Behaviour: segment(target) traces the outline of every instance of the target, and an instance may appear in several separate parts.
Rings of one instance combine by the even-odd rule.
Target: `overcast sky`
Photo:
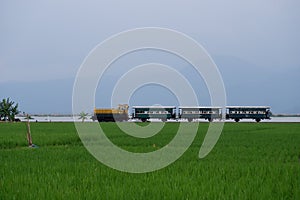
[[[95,46],[112,35],[129,29],[141,27],[161,27],[173,29],[185,33],[204,46],[217,65],[223,77],[227,95],[227,101],[229,105],[270,105],[274,113],[300,113],[299,93],[300,57],[300,0],[260,0],[243,1],[235,0],[218,1],[214,0],[200,1],[141,1],[137,0],[131,1],[63,1],[59,0],[43,1],[29,1],[2,0],[0,6],[0,99],[9,97],[20,103],[20,110],[32,113],[71,113],[72,93],[73,84],[76,73],[84,59]],[[153,96],[155,92],[164,94],[163,89],[153,86],[138,90],[131,102],[138,104],[151,104],[161,100]],[[140,62],[136,63],[159,61],[170,64],[188,66],[167,55],[161,53],[145,52],[142,60],[138,53],[132,57]],[[108,101],[95,103],[97,107],[107,107]],[[119,65],[137,64],[128,60],[120,61]],[[173,101],[170,94],[168,102],[162,99],[160,104],[168,104]],[[107,86],[98,92],[109,92],[111,87]],[[140,94],[147,91],[153,94],[148,97]],[[205,96],[205,92],[199,91],[199,98]],[[195,89],[202,90],[202,86],[195,85]],[[203,101],[206,105],[208,100],[204,97]],[[186,72],[186,77],[193,73]],[[117,63],[114,70],[118,71]]]

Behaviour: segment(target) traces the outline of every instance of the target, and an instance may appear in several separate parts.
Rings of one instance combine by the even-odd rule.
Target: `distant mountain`
[[[300,67],[278,68],[254,66],[254,64],[238,58],[229,56],[221,56],[215,55],[213,58],[219,69],[223,78],[227,94],[227,105],[266,105],[271,106],[272,113],[286,113],[295,114],[300,113],[300,105],[299,103],[300,95],[299,91],[300,85],[299,77],[300,73]],[[68,79],[62,79],[42,81],[12,82],[0,82],[0,98],[10,97],[14,101],[19,103],[20,110],[25,112],[37,114],[72,114],[72,94],[74,79],[70,78]],[[171,92],[164,88],[156,86],[146,86],[137,90],[130,101],[130,104],[139,105],[159,104],[166,105],[176,105],[178,102],[176,98]],[[182,68],[181,73],[188,78],[194,87],[197,94],[200,100],[200,104],[209,105],[210,100],[208,92],[204,83],[200,76],[195,76],[195,71],[191,70],[190,65]],[[106,83],[97,88],[96,97],[96,107],[110,107],[110,97],[115,84],[119,76],[109,75],[102,80]]]
[[[57,80],[53,80],[28,82],[0,82],[0,98],[11,97],[14,101],[19,103],[19,109],[24,112],[39,114],[49,113],[50,114],[71,114],[72,97],[73,79],[61,79]]]
[[[214,59],[223,77],[227,93],[227,97],[228,105],[269,105],[274,113],[300,113],[300,103],[299,105],[300,94],[298,91],[300,87],[299,74],[300,76],[300,67],[286,67],[276,68],[271,66],[259,67],[254,64],[235,57],[225,56],[213,56]]]

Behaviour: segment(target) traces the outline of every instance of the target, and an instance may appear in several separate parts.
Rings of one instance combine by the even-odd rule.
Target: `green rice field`
[[[39,123],[31,123],[31,128],[33,143],[39,146],[39,148],[28,148],[26,140],[26,123],[0,123],[0,199],[300,199],[300,123],[226,123],[221,136],[213,150],[203,159],[198,159],[198,153],[208,127],[209,123],[200,123],[197,135],[189,149],[174,163],[158,171],[140,174],[133,174],[114,170],[99,162],[86,150],[77,134],[74,124],[66,122]],[[150,138],[144,139],[137,139],[125,134],[113,123],[101,123],[102,128],[113,143],[124,149],[134,152],[148,152],[157,150],[170,142],[174,136],[178,127],[179,123],[167,123],[160,133]]]

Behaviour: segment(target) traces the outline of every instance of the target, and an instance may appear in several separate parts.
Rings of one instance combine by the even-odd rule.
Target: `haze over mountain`
[[[219,68],[225,84],[228,105],[270,105],[274,113],[300,113],[299,90],[300,60],[299,56],[300,48],[300,2],[296,0],[276,1],[271,0],[261,1],[239,1],[235,0],[221,1],[185,1],[175,2],[170,0],[145,2],[135,0],[131,1],[92,1],[86,2],[68,1],[36,1],[30,0],[25,2],[5,1],[0,1],[0,23],[1,27],[0,42],[0,98],[9,97],[19,103],[21,111],[32,113],[47,113],[68,114],[72,112],[72,95],[73,85],[77,71],[84,59],[94,47],[112,35],[129,29],[141,27],[164,27],[182,32],[193,38],[205,48]],[[209,94],[201,77],[197,76],[191,65],[181,59],[167,53],[146,50],[129,55],[113,64],[103,79],[104,86],[99,85],[96,94],[96,107],[111,107],[110,97],[114,85],[126,70],[138,65],[151,62],[162,63],[173,67],[188,79],[194,88],[201,104],[206,105],[210,104]],[[167,89],[154,85],[147,85],[137,90],[130,100],[130,104],[140,105],[155,104],[169,105],[177,103],[176,97]]]
[[[294,102],[293,99],[299,99],[300,95],[297,89],[300,85],[296,80],[300,73],[300,69],[296,68],[290,71],[278,70],[270,73],[265,69],[258,70],[255,68],[251,68],[251,64],[243,62],[234,58],[220,57],[216,56],[215,61],[218,65],[224,81],[227,95],[227,105],[271,105],[273,113],[300,113],[300,106],[296,103],[287,103]],[[27,112],[39,114],[49,113],[52,114],[70,114],[72,111],[72,94],[74,78],[67,78],[63,79],[52,80],[20,81],[12,81],[2,82],[0,85],[1,94],[5,94],[20,104],[20,109]],[[178,103],[175,96],[167,89],[157,85],[146,85],[137,90],[130,100],[130,105],[151,105],[155,104],[170,105],[177,105]],[[108,75],[103,78],[105,86],[102,90],[98,88],[96,95],[96,107],[111,107],[111,103],[110,99],[113,87],[118,79],[118,75],[114,77]],[[190,82],[193,82],[201,105],[210,105],[210,100],[209,95],[205,84],[202,80],[194,79]],[[284,79],[287,75],[290,79]],[[190,71],[185,73],[189,75]],[[287,102],[285,105],[283,102]]]

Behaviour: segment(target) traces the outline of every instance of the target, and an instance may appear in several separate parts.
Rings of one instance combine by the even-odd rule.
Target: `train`
[[[98,122],[115,122],[115,121],[119,122],[124,121],[128,121],[129,119],[128,110],[129,106],[126,104],[119,104],[117,108],[95,108],[94,110],[94,114],[92,118],[93,121],[98,120]]]
[[[94,114],[92,118],[94,121],[103,122],[118,122],[127,121],[131,119],[138,120],[142,122],[150,121],[148,120],[153,119],[159,119],[164,122],[168,120],[178,120],[185,119],[190,122],[199,119],[204,119],[212,122],[215,120],[221,120],[223,111],[222,107],[196,106],[136,106],[132,106],[132,112],[130,117],[128,111],[129,107],[128,104],[119,104],[118,107],[113,109],[109,108],[94,108]],[[271,119],[271,112],[269,106],[227,106],[225,109],[225,116],[226,120],[234,120],[236,123],[243,119],[252,119],[258,122],[267,119]]]

